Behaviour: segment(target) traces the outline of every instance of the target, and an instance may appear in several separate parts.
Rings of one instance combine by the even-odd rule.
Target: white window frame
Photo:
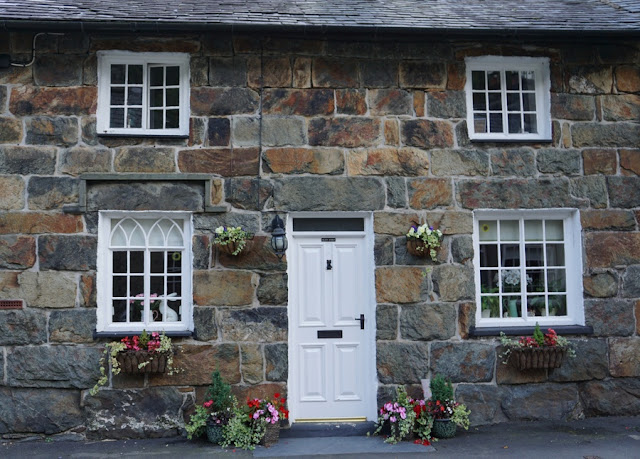
[[[193,295],[192,291],[193,273],[193,255],[192,251],[193,223],[192,214],[187,212],[155,211],[99,211],[98,233],[97,278],[97,321],[96,332],[123,332],[121,333],[140,332],[144,329],[148,331],[194,331],[193,314]],[[135,322],[113,322],[112,317],[113,261],[111,246],[111,219],[121,219],[126,217],[158,220],[162,218],[179,219],[183,220],[182,228],[184,240],[184,251],[182,257],[182,298],[181,302],[182,312],[181,320],[176,322],[155,322],[151,321]],[[145,278],[149,276],[147,264],[144,274]],[[145,289],[150,288],[145,280]],[[149,251],[149,245],[143,249]]]
[[[583,289],[582,237],[579,211],[575,209],[514,210],[499,210],[482,209],[473,211],[473,224],[474,268],[476,299],[476,328],[498,327],[503,328],[513,327],[534,326],[537,321],[542,328],[550,326],[579,325],[585,325],[584,312]],[[510,220],[519,219],[522,232],[522,221],[527,220],[556,219],[563,219],[566,279],[567,316],[543,316],[507,318],[483,318],[481,314],[481,292],[479,220]],[[520,250],[522,254],[524,241],[520,241]],[[521,292],[521,299],[525,300],[526,292]],[[520,267],[514,269],[526,270],[521,262]]]
[[[541,141],[550,141],[552,137],[552,128],[550,110],[550,82],[549,59],[544,57],[515,57],[495,56],[465,57],[466,71],[466,82],[465,86],[466,98],[468,135],[471,140],[514,141],[536,140]],[[508,133],[508,126],[505,71],[535,71],[535,89],[537,133]],[[503,132],[475,132],[472,84],[472,71],[499,71],[501,76],[501,87]],[[523,108],[521,100],[521,114]],[[487,113],[489,108],[487,100]]]
[[[142,53],[122,51],[98,51],[98,90],[97,117],[97,131],[99,135],[105,134],[135,136],[152,136],[156,137],[171,136],[189,136],[190,99],[190,75],[189,54],[183,53],[156,53],[146,52]],[[124,127],[118,128],[110,127],[111,66],[120,64],[143,65],[142,128],[130,128]],[[162,66],[179,66],[180,70],[179,83],[179,128],[150,129],[149,124],[150,113],[149,98],[149,68],[155,65]]]

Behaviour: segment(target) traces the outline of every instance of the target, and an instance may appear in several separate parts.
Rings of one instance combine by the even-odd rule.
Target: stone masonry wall
[[[471,408],[474,424],[517,420],[640,413],[640,149],[640,43],[525,43],[506,46],[491,42],[373,41],[215,35],[157,36],[68,35],[39,39],[33,67],[0,69],[0,299],[24,299],[23,309],[0,311],[0,435],[10,438],[33,434],[96,437],[171,436],[181,432],[184,413],[201,400],[212,370],[219,368],[241,398],[287,391],[287,260],[279,262],[268,247],[268,227],[275,211],[374,211],[377,311],[377,366],[381,401],[400,383],[418,393],[420,380],[438,372],[454,379],[457,396]],[[476,208],[580,208],[583,231],[585,316],[595,335],[572,337],[579,357],[555,371],[515,372],[499,362],[498,339],[468,337],[475,316],[471,211]],[[175,360],[187,371],[172,377],[118,377],[94,398],[87,391],[98,378],[98,360],[103,342],[91,338],[96,322],[96,288],[97,210],[110,208],[191,210],[194,214],[194,319],[198,335],[179,340],[184,351]],[[119,138],[96,136],[97,50],[183,51],[191,54],[191,126],[189,139]],[[471,143],[466,128],[464,56],[489,54],[550,57],[553,141],[549,143]],[[88,188],[88,211],[80,216],[62,212],[62,206],[78,202],[79,174],[86,173],[202,173],[214,176],[211,201],[230,208],[226,213],[203,213],[204,187],[181,182],[91,183]],[[436,264],[406,253],[404,234],[412,223],[424,221],[442,229],[446,236]],[[258,233],[251,252],[238,258],[218,254],[210,245],[212,229],[221,224],[240,225]],[[30,59],[31,33],[0,34],[0,51],[23,63]]]

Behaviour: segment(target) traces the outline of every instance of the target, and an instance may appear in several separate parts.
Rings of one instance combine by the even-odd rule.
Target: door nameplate
[[[317,331],[317,337],[318,339],[337,338],[342,338],[343,336],[343,331],[341,330],[319,330],[321,331]]]
[[[335,242],[336,240],[336,238],[321,238],[321,242]]]

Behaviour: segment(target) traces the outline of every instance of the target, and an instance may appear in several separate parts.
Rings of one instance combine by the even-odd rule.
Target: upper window
[[[466,78],[467,118],[469,137],[474,140],[551,140],[549,60],[545,58],[484,56],[466,58]]]
[[[189,214],[164,212],[155,213],[143,212],[101,212],[99,225],[98,266],[98,331],[123,331],[162,330],[169,331],[192,330],[191,257],[191,218]]]
[[[189,55],[182,53],[137,53],[118,51],[99,51],[98,56],[98,97],[97,134],[148,135],[158,136],[188,135],[189,113]]]
[[[477,307],[476,326],[523,326],[534,325],[538,322],[542,325],[584,325],[582,293],[582,272],[579,212],[568,210],[526,211],[474,211],[475,270]]]

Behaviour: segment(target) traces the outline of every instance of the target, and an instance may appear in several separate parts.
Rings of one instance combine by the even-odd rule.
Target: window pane
[[[144,293],[144,276],[131,276],[129,280],[130,284],[129,294],[133,297]]]
[[[502,271],[501,275],[502,281],[502,292],[510,293],[519,292],[521,291],[521,273],[519,269],[507,269]]]
[[[549,311],[551,316],[567,316],[567,306],[566,295],[549,295]]]
[[[150,252],[151,268],[151,273],[164,273],[164,252]]]
[[[506,71],[505,75],[506,83],[506,89],[509,90],[518,90],[519,88],[519,72],[517,71]]]
[[[473,109],[476,110],[486,110],[486,98],[485,93],[473,93]]]
[[[503,305],[503,317],[510,317],[512,318],[517,317],[521,317],[520,297],[512,296],[503,297],[502,303]]]
[[[522,75],[522,90],[535,90],[535,72],[533,71],[523,71],[521,77]]]
[[[548,292],[566,292],[566,271],[563,269],[549,269],[547,274],[548,286]]]
[[[128,79],[127,84],[143,84],[143,65],[128,65]]]
[[[502,114],[496,114],[492,113],[491,115],[490,113],[490,132],[503,132],[502,119]]]
[[[150,128],[153,129],[163,129],[163,111],[161,110],[151,110],[150,113]]]
[[[481,290],[482,293],[499,293],[498,280],[498,270],[481,270],[480,274]]]
[[[490,93],[488,94],[489,102],[489,106],[490,110],[502,110],[502,97],[500,93]]]
[[[519,222],[516,220],[505,220],[500,222],[500,237],[501,241],[517,241],[520,239],[519,234]]]
[[[167,110],[166,113],[166,126],[164,126],[168,129],[173,128],[178,128],[179,126],[179,110]]]
[[[501,244],[501,257],[502,267],[515,267],[520,266],[519,244]]]
[[[497,296],[481,296],[481,303],[482,317],[487,318],[487,317],[496,318],[500,318],[500,310],[499,306],[500,302],[500,297],[496,295]]]
[[[141,105],[142,103],[142,87],[129,87],[128,90],[127,101],[127,105]]]
[[[482,221],[482,220],[478,222],[479,228],[479,237],[481,241],[497,241],[497,221]]]
[[[547,266],[564,266],[565,262],[564,255],[564,248],[563,244],[547,244]]]
[[[140,251],[131,251],[130,254],[130,273],[144,273],[144,252]]]
[[[112,280],[112,293],[113,297],[123,297],[127,296],[127,276],[114,276]]]
[[[486,133],[487,131],[487,119],[485,114],[474,114],[474,132],[479,133]]]
[[[124,127],[124,108],[111,108],[110,111],[110,122],[109,127],[114,128],[120,128]]]
[[[142,112],[142,108],[129,108],[127,111],[127,128],[141,128]]]
[[[507,106],[509,111],[519,111],[521,110],[520,105],[520,94],[518,93],[507,93]]]
[[[167,307],[170,311],[166,313],[165,321],[182,321],[181,304],[181,300],[176,301],[167,301]],[[170,312],[173,311],[173,313]]]
[[[484,90],[485,88],[485,72],[483,71],[472,71],[472,89],[475,90]]]
[[[167,287],[168,295],[174,294],[174,292],[178,296],[182,296],[181,283],[181,276],[168,276],[167,279]]]
[[[165,292],[164,291],[164,276],[151,276],[150,278],[150,282],[151,294],[153,295],[160,296],[164,296]]]
[[[167,272],[170,273],[181,273],[182,256],[182,252],[167,252],[167,267],[168,265]]]
[[[164,97],[163,90],[161,89],[152,89],[150,92],[150,106],[153,107],[162,107],[164,104]]]
[[[488,89],[491,90],[499,90],[501,89],[500,80],[500,72],[490,72],[488,75]]]
[[[524,224],[525,230],[525,241],[542,241],[542,221],[536,220],[525,220]]]
[[[544,266],[543,248],[542,244],[526,244],[525,248],[526,266],[531,267]]]
[[[546,306],[545,298],[542,294],[541,296],[527,296],[527,316],[530,317],[541,316],[545,310]]]
[[[528,133],[537,133],[537,120],[536,115],[530,114],[525,114],[524,117],[524,131]]]
[[[113,309],[112,322],[126,322],[126,300],[113,300],[112,305]]]
[[[114,251],[112,256],[113,270],[114,273],[127,273],[127,251]]]
[[[137,300],[129,303],[129,313],[130,317],[129,318],[130,322],[142,322],[143,315],[144,309],[144,305],[142,300]]]
[[[166,92],[166,106],[169,107],[174,107],[179,106],[179,89],[167,89]]]
[[[179,85],[179,67],[177,66],[169,66],[171,67],[166,67],[166,85]]]
[[[164,71],[164,67],[151,67],[150,70],[150,85],[153,86],[163,86],[164,74],[163,76]]]
[[[521,133],[522,131],[521,122],[521,118],[520,114],[512,115],[514,114],[509,114],[508,117],[508,125],[509,133]]]
[[[119,64],[115,65],[111,65],[111,79],[110,84],[125,84],[125,65]]]
[[[113,105],[124,105],[124,94],[125,92],[124,87],[112,87],[111,89],[111,93],[110,104]]]
[[[564,239],[563,234],[563,220],[548,220],[545,222],[546,234],[546,241],[561,241]]]
[[[529,270],[529,268],[526,272],[527,280],[527,286],[526,288],[527,292],[545,292],[546,289],[545,286],[544,270]]]
[[[536,100],[535,93],[524,93],[523,96],[523,107],[524,111],[535,111],[536,109]]]
[[[481,244],[480,247],[480,265],[483,267],[498,267],[498,253],[496,244]]]

